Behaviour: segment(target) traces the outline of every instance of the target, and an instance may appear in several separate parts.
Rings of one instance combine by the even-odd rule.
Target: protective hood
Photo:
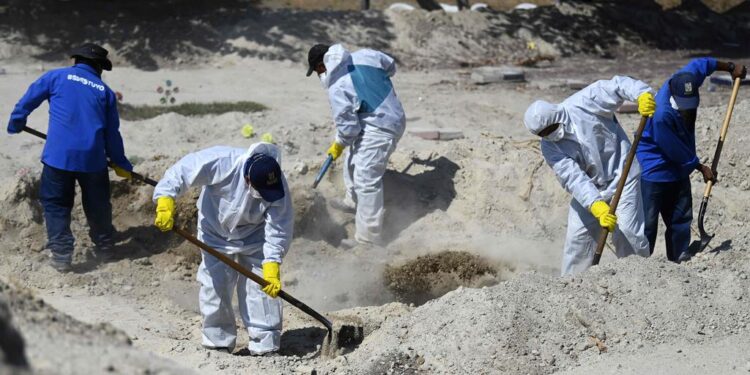
[[[537,135],[543,130],[552,125],[557,123],[562,124],[566,134],[572,130],[569,122],[569,118],[564,108],[560,105],[552,104],[541,100],[537,100],[529,106],[524,117],[524,125],[532,134]]]
[[[351,64],[351,54],[346,50],[342,44],[337,44],[330,46],[324,57],[323,61],[326,68],[327,74],[323,82],[323,86],[327,88],[340,77],[348,73],[346,66]]]

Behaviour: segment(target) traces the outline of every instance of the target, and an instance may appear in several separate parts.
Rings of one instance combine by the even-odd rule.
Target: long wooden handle
[[[736,101],[741,83],[741,79],[739,77],[734,80],[733,89],[721,130],[719,140],[715,152],[711,167],[713,172],[716,174],[721,154],[733,111]],[[710,196],[713,185],[713,181],[708,181],[704,193],[703,197],[707,199]]]
[[[642,115],[639,126],[635,134],[633,142],[627,156],[624,166],[613,197],[610,203],[610,214],[614,215],[616,211],[622,192],[627,181],[632,164],[635,158],[637,147],[640,141],[644,129],[648,119],[649,118]],[[602,229],[592,264],[596,266],[599,262],[603,252],[609,232],[607,229]]]
[[[263,287],[269,284],[267,281],[252,272],[225,255],[207,245],[188,232],[178,227],[173,227],[172,230],[182,237],[218,259],[229,266],[236,271]],[[289,303],[298,308],[320,322],[327,328],[329,338],[333,333],[333,327],[331,321],[326,318],[321,314],[311,308],[284,291],[280,290],[278,296]],[[131,175],[134,179],[155,187],[158,182],[135,172],[131,172]],[[46,140],[47,138],[46,134],[26,126],[23,130],[31,134]],[[110,167],[116,166],[111,162],[107,162]]]
[[[146,183],[150,185],[154,186],[158,183],[156,181],[148,177],[135,172],[131,172],[131,176],[135,179]],[[46,140],[47,138],[46,134],[39,131],[35,129],[28,127],[24,127],[23,130],[30,134],[31,134],[40,138]],[[109,167],[114,169],[116,165],[111,161],[107,161]]]

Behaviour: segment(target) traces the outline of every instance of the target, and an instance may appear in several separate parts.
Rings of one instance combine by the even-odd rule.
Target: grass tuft
[[[177,105],[160,106],[138,105],[134,105],[123,103],[118,103],[118,110],[121,119],[129,121],[135,121],[153,118],[163,114],[171,112],[186,116],[197,116],[223,114],[229,112],[257,112],[269,109],[264,105],[259,103],[248,101],[243,101],[239,102],[224,102],[202,103],[184,103]]]

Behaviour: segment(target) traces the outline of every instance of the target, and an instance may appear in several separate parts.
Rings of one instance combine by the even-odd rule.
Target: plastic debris
[[[261,141],[268,143],[272,143],[275,144],[273,137],[271,134],[272,133],[263,133],[261,136]]]
[[[249,138],[253,136],[254,134],[254,130],[253,126],[249,123],[245,123],[241,130],[241,133],[244,138]]]

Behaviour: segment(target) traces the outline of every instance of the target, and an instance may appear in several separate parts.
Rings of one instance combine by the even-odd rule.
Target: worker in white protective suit
[[[383,53],[368,49],[359,50],[350,54],[340,43],[330,46],[318,44],[310,49],[308,57],[309,68],[307,74],[318,73],[323,87],[327,90],[336,129],[335,140],[326,152],[335,160],[347,149],[344,168],[345,198],[332,201],[332,207],[345,211],[355,212],[356,231],[354,241],[347,239],[342,242],[343,247],[351,247],[359,243],[383,245],[382,233],[384,213],[383,177],[389,159],[405,129],[405,115],[390,78],[397,72],[394,59]]]
[[[206,252],[202,252],[202,261],[199,267],[197,278],[201,285],[199,296],[200,310],[203,318],[202,343],[206,348],[232,352],[235,346],[237,333],[232,305],[232,293],[236,289],[241,318],[251,338],[248,347],[251,354],[258,355],[277,351],[280,346],[282,322],[282,300],[275,298],[281,288],[279,267],[293,237],[293,208],[287,182],[280,168],[280,151],[277,146],[267,143],[257,143],[246,149],[218,146],[188,154],[167,170],[155,189],[153,198],[157,205],[155,225],[164,232],[173,228],[174,199],[192,187],[203,187],[198,202],[198,238],[209,246],[229,256],[243,266],[262,276],[270,284],[262,289],[256,284]]]
[[[541,137],[541,151],[547,163],[553,170],[564,189],[572,195],[568,219],[568,225],[561,270],[562,275],[577,273],[586,269],[591,265],[597,242],[602,228],[614,233],[613,240],[617,257],[622,257],[634,254],[649,257],[649,245],[644,233],[644,218],[640,189],[640,168],[637,161],[633,163],[615,214],[609,214],[609,204],[616,189],[631,143],[614,115],[615,110],[626,100],[637,101],[639,113],[650,117],[655,111],[653,91],[646,83],[627,77],[616,76],[611,79],[597,81],[557,105],[542,101],[535,101],[525,112],[524,124],[531,133]]]

